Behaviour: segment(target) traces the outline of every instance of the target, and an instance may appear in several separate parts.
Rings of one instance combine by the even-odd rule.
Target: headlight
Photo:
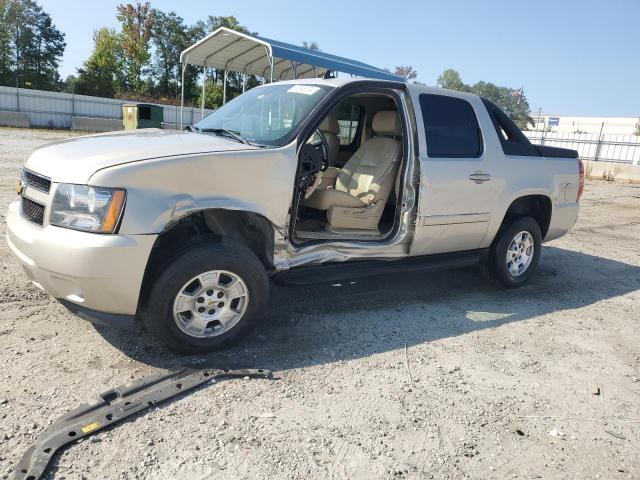
[[[58,184],[51,208],[49,223],[57,226],[92,232],[105,233],[113,233],[117,226],[125,201],[126,194],[124,190],[68,184]]]

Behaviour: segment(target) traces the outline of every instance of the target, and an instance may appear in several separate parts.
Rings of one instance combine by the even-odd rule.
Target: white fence
[[[71,118],[75,116],[83,117],[116,119],[122,119],[122,105],[126,103],[138,103],[129,101],[73,94],[26,89],[0,86],[0,111],[7,111],[22,112],[28,115],[32,126],[59,128],[71,128]],[[165,127],[175,128],[179,122],[180,106],[161,105],[164,109],[164,119]],[[201,110],[197,108],[184,107],[183,122],[187,124],[197,122],[201,117]],[[208,115],[212,110],[204,109],[204,116]]]
[[[565,133],[534,131],[523,131],[533,144],[538,144],[573,149],[578,151],[580,159],[588,160],[627,163],[634,165],[640,165],[640,137],[635,135],[591,134]]]

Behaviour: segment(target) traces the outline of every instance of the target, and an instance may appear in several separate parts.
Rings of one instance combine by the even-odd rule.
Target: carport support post
[[[227,103],[226,102],[226,96],[227,82],[228,70],[225,69],[224,73],[223,86],[223,104]]]
[[[202,88],[201,109],[201,119],[204,118],[205,95],[206,74],[206,61],[203,67],[203,77]]]
[[[184,60],[186,61],[182,63],[181,82],[181,97],[180,118],[180,130],[184,129],[183,128],[183,117],[184,95],[184,90],[185,68],[187,60],[187,59]]]
[[[274,65],[273,58],[270,53],[269,49],[265,44],[265,49],[268,60],[270,67],[270,82],[268,83],[272,83],[273,81],[273,69]]]
[[[245,93],[246,85],[246,72],[243,72],[242,77],[242,93]]]

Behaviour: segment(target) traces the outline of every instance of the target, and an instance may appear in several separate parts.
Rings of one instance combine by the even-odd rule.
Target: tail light
[[[579,201],[582,195],[584,190],[585,176],[585,170],[584,165],[582,160],[578,158],[579,174],[579,186],[576,201],[577,202]]]

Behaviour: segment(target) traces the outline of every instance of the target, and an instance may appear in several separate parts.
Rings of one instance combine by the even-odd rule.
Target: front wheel
[[[521,286],[529,280],[535,271],[541,254],[542,238],[540,227],[532,217],[520,217],[513,221],[500,231],[491,248],[489,259],[489,271],[493,277],[504,286],[508,288],[516,288]]]
[[[183,353],[203,353],[227,347],[243,338],[266,311],[269,295],[269,282],[264,266],[252,251],[245,246],[236,242],[226,241],[212,244],[196,244],[169,257],[158,270],[142,318],[148,329],[159,339],[171,349]]]

